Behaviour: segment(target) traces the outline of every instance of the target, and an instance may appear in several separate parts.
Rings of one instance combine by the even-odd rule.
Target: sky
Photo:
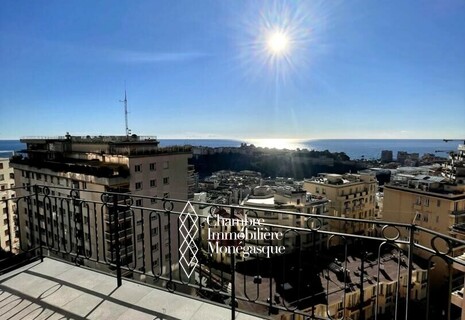
[[[378,139],[403,138],[465,138],[465,0],[321,1],[209,1],[203,0],[189,1],[71,1],[1,1],[0,9],[0,139],[15,139],[26,136],[85,135],[125,134],[124,104],[120,102],[127,91],[129,127],[132,133],[167,138],[199,139],[294,138],[302,139],[347,138]],[[287,48],[280,53],[270,49],[270,37],[277,33],[284,35]]]

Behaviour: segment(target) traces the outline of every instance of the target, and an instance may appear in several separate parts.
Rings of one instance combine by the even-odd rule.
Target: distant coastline
[[[447,143],[440,139],[320,139],[310,140],[288,139],[282,139],[280,145],[283,145],[282,140],[290,141],[288,149],[293,150],[297,148],[319,151],[327,150],[331,152],[343,152],[353,160],[362,159],[379,159],[382,150],[392,150],[395,158],[398,151],[405,151],[411,153],[419,153],[420,157],[428,152],[433,154],[437,151],[452,151],[457,150],[458,142],[449,142]],[[259,139],[232,140],[222,139],[161,139],[161,145],[188,144],[195,146],[214,147],[239,147],[241,143],[253,144],[258,147],[263,146],[258,143]],[[446,157],[447,153],[437,153],[438,156]],[[266,139],[263,139],[266,143]]]
[[[447,143],[439,139],[320,139],[310,140],[288,139],[279,139],[279,144],[280,148],[286,148],[292,150],[298,148],[318,151],[343,152],[352,159],[379,159],[382,150],[392,150],[395,158],[398,151],[405,151],[411,153],[419,153],[421,157],[424,153],[435,153],[435,151],[442,151],[436,155],[446,157],[447,155],[446,151],[451,151],[456,150],[459,143],[455,141]],[[263,139],[246,139],[242,140],[224,139],[160,139],[160,146],[179,145],[186,145],[210,147],[214,148],[221,147],[239,147],[242,143],[253,144],[258,147],[267,145],[271,140]],[[18,140],[0,140],[0,157],[9,157],[12,151],[24,150],[26,146]],[[259,144],[264,141],[264,145]]]

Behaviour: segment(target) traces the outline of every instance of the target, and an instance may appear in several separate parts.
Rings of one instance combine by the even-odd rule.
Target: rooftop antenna
[[[125,129],[126,137],[129,138],[130,133],[131,133],[129,128],[128,127],[128,119],[127,102],[126,84],[125,82],[125,96],[124,100],[120,100],[120,102],[124,103],[125,122]]]

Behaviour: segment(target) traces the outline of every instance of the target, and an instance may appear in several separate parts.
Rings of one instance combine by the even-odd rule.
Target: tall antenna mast
[[[127,106],[127,102],[126,85],[125,88],[125,96],[124,100],[121,100],[119,101],[124,103],[125,125],[125,129],[126,137],[129,138],[130,133],[130,129],[128,127],[128,115]]]

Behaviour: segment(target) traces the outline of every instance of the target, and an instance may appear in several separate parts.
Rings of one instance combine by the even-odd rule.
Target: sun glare
[[[279,55],[285,54],[290,48],[290,40],[288,35],[281,31],[275,31],[268,36],[268,42],[267,40],[268,49],[272,54]]]
[[[299,139],[248,139],[247,142],[248,143],[255,145],[257,147],[267,148],[274,149],[290,149],[288,150],[302,149],[306,148],[305,144]]]

